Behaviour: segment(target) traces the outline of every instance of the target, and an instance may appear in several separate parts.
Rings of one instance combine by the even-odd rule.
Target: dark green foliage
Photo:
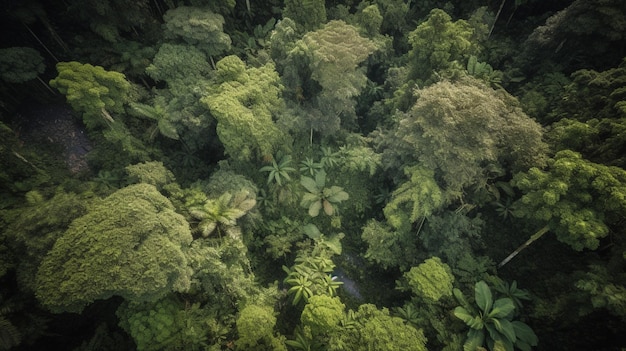
[[[410,79],[428,80],[434,72],[449,69],[456,65],[464,63],[472,55],[479,54],[480,46],[474,40],[474,28],[465,20],[452,21],[451,17],[444,11],[440,9],[433,9],[426,20],[417,27],[414,31],[409,34],[409,41],[412,47],[410,55],[410,64],[411,68]]]
[[[67,231],[55,242],[52,248],[45,256],[37,273],[36,284],[36,295],[43,305],[53,311],[70,311],[79,312],[87,305],[97,299],[106,299],[116,294],[132,301],[142,301],[156,299],[172,291],[184,291],[190,287],[190,277],[186,266],[187,260],[182,251],[192,240],[188,225],[182,216],[174,212],[171,202],[160,194],[153,185],[146,184],[135,184],[117,191],[91,208],[87,214],[74,220]]]
[[[146,25],[153,21],[148,0],[140,0],[132,3],[128,3],[122,0],[93,0],[83,1],[71,0],[67,6],[71,16],[77,17],[88,24],[91,30],[109,43],[114,43],[119,41],[124,33],[130,31],[137,31],[137,29]]]
[[[37,78],[45,69],[43,59],[37,50],[27,47],[14,47],[8,48],[0,49],[0,79],[10,83],[22,83]]]
[[[223,32],[224,17],[220,15],[202,8],[194,7],[181,6],[169,10],[164,14],[163,18],[165,22],[165,38],[172,39],[180,38],[188,44],[193,45],[203,51],[210,56],[219,55],[230,49],[231,40],[229,36]]]
[[[224,0],[68,0],[61,2],[7,1],[0,16],[3,27],[0,68],[0,348],[100,350],[464,350],[475,350],[528,350],[539,335],[541,349],[619,349],[625,321],[624,233],[626,144],[625,3],[620,0],[498,1],[396,0]],[[87,127],[82,145],[56,145],[58,131],[68,137],[82,131],[63,127],[74,116],[62,115],[47,103],[68,103]],[[61,160],[85,154],[85,172],[69,173]],[[462,307],[455,317],[454,287],[463,291],[481,290],[468,301],[457,292]],[[495,262],[531,236],[498,267]],[[513,265],[501,266],[527,247]],[[45,89],[44,76],[58,92]]]
[[[285,6],[282,13],[283,17],[289,18],[294,21],[298,26],[298,30],[302,33],[317,29],[327,21],[326,13],[325,2],[321,0],[285,0]]]
[[[73,220],[86,214],[94,200],[88,196],[72,193],[60,189],[49,199],[45,199],[40,192],[32,191],[26,194],[27,206],[14,210],[9,214],[10,222],[5,231],[7,243],[14,243],[16,249],[22,256],[17,271],[21,289],[31,292],[35,290],[35,278],[37,270],[45,256],[70,225]]]
[[[3,306],[0,310],[0,350],[9,350],[17,346],[21,343],[23,337],[18,329],[8,318],[9,310]]]
[[[174,350],[178,349],[193,350],[201,350],[208,346],[207,342],[209,337],[209,326],[212,318],[206,309],[202,309],[198,304],[186,305],[175,297],[169,296],[157,301],[138,303],[126,302],[119,307],[116,313],[120,320],[119,325],[131,335],[137,346],[138,351]]]
[[[467,335],[467,340],[463,346],[464,350],[479,350],[486,344],[490,350],[501,350],[513,351],[514,347],[524,351],[530,351],[532,346],[536,346],[538,342],[537,336],[528,325],[520,321],[512,320],[515,305],[509,297],[494,299],[489,286],[483,281],[478,281],[475,286],[475,303],[478,309],[468,303],[460,291],[455,288],[455,296],[462,305],[454,308],[454,315],[465,322],[471,328]]]
[[[552,125],[547,137],[557,150],[570,149],[581,153],[587,158],[594,162],[619,166],[623,168],[626,164],[624,155],[625,145],[623,135],[626,124],[626,64],[624,60],[618,67],[601,72],[590,70],[578,70],[571,75],[572,82],[563,89],[564,97],[559,100],[559,104],[552,110],[550,117],[560,119]]]
[[[623,52],[616,52],[610,48],[623,44],[626,37],[626,4],[619,0],[575,0],[564,9],[554,14],[547,19],[544,24],[536,28],[523,44],[524,51],[519,55],[518,60],[527,60],[525,64],[529,70],[535,69],[538,58],[547,58],[552,60],[570,71],[581,68],[580,64],[593,67],[610,65],[623,57]]]
[[[289,172],[295,172],[295,168],[291,167],[291,156],[287,155],[283,155],[278,161],[278,162],[274,159],[271,166],[265,166],[258,170],[264,172],[269,172],[268,177],[267,184],[273,183],[275,182],[278,186],[282,186],[284,181],[289,182],[291,181],[291,176],[290,178]]]
[[[622,273],[615,274],[611,274],[607,268],[603,266],[595,265],[590,267],[589,272],[585,272],[582,278],[576,282],[576,288],[588,293],[591,306],[586,308],[582,307],[583,311],[587,313],[595,309],[607,309],[610,313],[619,317],[623,320],[626,319],[626,287],[622,284],[623,280]]]

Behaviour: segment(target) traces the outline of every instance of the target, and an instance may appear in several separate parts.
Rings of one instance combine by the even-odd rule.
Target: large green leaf
[[[503,335],[511,342],[515,342],[516,338],[516,336],[514,328],[512,324],[509,320],[503,319],[492,319],[493,323],[497,330]]]
[[[308,208],[311,204],[320,200],[320,197],[316,194],[309,193],[305,193],[302,198],[300,203],[301,207],[303,207]]]
[[[322,234],[318,228],[315,224],[310,223],[305,225],[304,225],[302,229],[305,234],[310,238],[316,240],[320,238]]]
[[[483,322],[480,318],[469,313],[464,307],[459,306],[454,309],[454,315],[458,318],[465,322],[470,328],[475,329],[482,329],[483,327]]]
[[[470,330],[467,335],[467,339],[463,346],[463,350],[466,351],[476,351],[479,346],[480,348],[483,344],[485,335],[483,330],[471,329]]]
[[[330,188],[325,188],[323,192],[323,193],[327,200],[333,203],[344,201],[349,199],[349,194],[344,191],[341,187],[337,186],[333,186]]]
[[[489,287],[485,282],[481,280],[475,284],[475,300],[477,304],[484,314],[488,314],[490,312],[493,301],[492,294]]]
[[[317,200],[319,201],[314,202],[309,206],[308,213],[311,217],[314,217],[318,216],[320,211],[322,207],[322,202],[321,200]]]
[[[318,187],[318,186],[315,180],[309,177],[301,177],[300,183],[305,189],[311,193],[317,194],[321,191],[321,187]]]
[[[161,134],[168,138],[176,140],[179,140],[180,137],[176,129],[176,126],[168,120],[164,118],[163,118],[158,121],[158,127]]]
[[[315,181],[317,188],[318,189],[322,189],[325,187],[326,181],[326,173],[323,169],[316,173],[315,177]]]
[[[508,316],[515,308],[513,301],[509,298],[502,298],[495,301],[493,305],[493,309],[487,315],[492,318],[504,318]]]
[[[538,342],[538,338],[532,329],[526,324],[520,321],[513,321],[511,324],[515,331],[517,339],[517,341],[515,344],[520,350],[524,351],[531,350],[531,346],[536,346]]]

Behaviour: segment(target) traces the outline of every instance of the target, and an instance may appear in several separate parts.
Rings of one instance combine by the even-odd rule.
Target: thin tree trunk
[[[30,28],[29,26],[22,22],[22,23],[31,34],[48,53],[56,62],[60,62],[59,61],[57,58],[49,49],[40,39]]]
[[[494,21],[490,29],[487,37],[488,40],[491,35],[493,30],[500,15],[506,0],[502,0],[502,1],[499,8],[497,13],[496,14]]]
[[[520,252],[549,231],[549,226],[547,225],[540,229],[534,234],[524,243],[498,264],[498,268],[500,268],[510,261],[513,258]]]
[[[38,76],[37,75],[37,80],[49,91],[51,92],[53,96],[58,94],[46,83]]]

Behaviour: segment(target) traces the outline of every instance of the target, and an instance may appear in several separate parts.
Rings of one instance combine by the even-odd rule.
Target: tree
[[[596,164],[584,159],[580,154],[567,150],[558,152],[548,165],[546,171],[536,168],[514,175],[513,184],[525,193],[515,204],[515,216],[536,221],[545,225],[540,229],[524,244],[501,262],[498,266],[503,266],[520,251],[549,231],[553,231],[559,241],[564,242],[577,251],[588,249],[594,250],[598,248],[601,239],[609,234],[610,226],[617,224],[626,208],[626,171],[620,168]]]
[[[139,302],[135,301],[126,301],[120,305],[116,312],[119,320],[119,326],[131,336],[135,343],[138,351],[175,350],[179,349],[192,350],[200,350],[206,348],[212,331],[211,325],[215,323],[214,316],[209,308],[202,308],[199,303],[189,304],[172,295],[169,295],[156,301]]]
[[[391,200],[383,209],[385,217],[391,226],[397,230],[405,231],[409,230],[410,226],[417,221],[429,216],[436,211],[446,203],[443,192],[437,184],[434,178],[434,172],[419,166],[415,166],[405,168],[405,174],[411,178],[399,186],[392,194]]]
[[[241,310],[236,322],[237,330],[239,337],[236,343],[238,350],[287,350],[284,342],[274,335],[274,328],[277,320],[273,310],[269,306],[248,305]]]
[[[42,57],[37,50],[27,47],[14,47],[8,48],[0,49],[0,78],[6,82],[13,83],[21,83],[36,79],[45,87],[52,92],[51,88],[38,76],[45,71],[45,65]]]
[[[207,237],[216,230],[220,238],[223,234],[227,234],[235,238],[239,238],[241,234],[236,221],[245,215],[256,206],[255,194],[250,194],[247,190],[243,190],[233,195],[229,192],[225,192],[216,199],[207,199],[200,204],[189,204],[189,212],[192,217],[199,221],[195,230],[199,232],[202,237]]]
[[[301,90],[301,98],[295,97],[309,105],[309,109],[315,109],[321,113],[317,122],[313,119],[316,115],[308,117],[307,127],[317,131],[328,129],[324,134],[331,134],[337,131],[325,125],[330,123],[338,128],[341,120],[345,123],[353,123],[355,116],[355,103],[354,99],[366,85],[367,78],[363,70],[358,67],[365,59],[377,49],[375,44],[370,40],[359,35],[357,28],[342,21],[329,21],[323,28],[304,35],[289,53],[289,65],[293,65],[290,71],[285,73],[285,80],[288,87],[294,91]]]
[[[317,29],[327,21],[326,10],[324,1],[320,0],[286,0],[282,13],[283,17],[292,19],[298,26],[299,32],[304,33]]]
[[[53,196],[47,199],[39,191],[35,190],[26,193],[25,198],[27,204],[25,207],[13,210],[11,214],[6,216],[10,219],[6,229],[7,243],[12,252],[19,253],[19,262],[17,269],[17,278],[22,291],[31,293],[35,291],[37,271],[43,259],[52,248],[57,240],[61,237],[74,220],[86,214],[93,203],[94,199],[86,195],[82,195],[58,189]]]
[[[404,231],[395,231],[387,224],[371,218],[362,229],[361,237],[368,246],[365,257],[376,262],[379,265],[386,269],[390,267],[399,266],[402,270],[408,265],[412,264],[412,258],[418,253],[414,237],[408,230]]]
[[[478,188],[485,186],[489,180],[502,175],[507,170],[514,172],[525,170],[532,166],[543,166],[545,158],[546,146],[542,140],[542,130],[538,124],[522,112],[516,99],[502,90],[495,90],[474,79],[466,78],[455,82],[443,81],[418,91],[418,100],[409,112],[401,115],[390,143],[396,147],[385,152],[383,159],[397,167],[403,164],[417,163],[424,168],[434,170],[439,187],[445,190],[442,195],[444,202],[461,199],[465,188],[471,186]]]
[[[175,178],[172,172],[165,167],[162,162],[151,161],[127,166],[125,168],[131,182],[136,183],[144,183],[152,185],[161,190],[166,185],[174,182]]]
[[[167,83],[169,88],[175,96],[187,91],[187,87],[191,85],[197,85],[207,76],[211,69],[205,54],[194,46],[165,43],[161,45],[152,62],[146,69],[146,73],[152,78],[158,81],[163,81]]]
[[[409,35],[409,42],[412,47],[410,54],[410,63],[411,71],[408,79],[416,79],[420,81],[428,81],[434,72],[452,68],[455,64],[461,64],[467,61],[471,55],[477,55],[481,49],[477,42],[473,42],[474,30],[470,24],[464,20],[453,22],[450,16],[444,11],[440,9],[432,9],[426,20],[419,25]]]
[[[559,120],[552,124],[547,134],[547,138],[557,151],[568,149],[582,153],[584,157],[592,162],[625,167],[626,159],[623,152],[626,148],[623,136],[623,131],[626,126],[626,91],[623,87],[626,83],[626,60],[622,60],[621,64],[617,67],[600,72],[585,69],[574,72],[571,76],[572,81],[558,95],[558,103],[550,110],[549,117]]]
[[[598,1],[584,0],[577,0],[572,2],[564,9],[553,14],[545,20],[545,24],[535,28],[522,45],[522,51],[516,58],[517,66],[532,74],[546,63],[539,63],[537,58],[548,59],[556,63],[566,71],[570,72],[585,67],[592,67],[601,68],[610,67],[624,56],[624,52],[616,52],[610,48],[623,44],[626,39],[626,5],[620,0],[602,0]]]
[[[68,102],[74,110],[83,114],[83,120],[86,126],[91,129],[104,127],[115,122],[110,113],[124,113],[124,104],[129,101],[130,84],[122,73],[110,71],[105,71],[103,67],[71,61],[73,62],[61,62],[57,64],[58,77],[50,81],[50,85],[66,96]]]
[[[126,2],[122,0],[95,0],[83,1],[71,0],[67,6],[68,15],[72,16],[79,19],[84,23],[88,24],[91,30],[109,43],[114,43],[120,41],[122,36],[127,32],[134,31],[136,34],[140,28],[145,29],[152,21],[152,14],[150,10],[150,5],[148,0],[141,0],[131,3]]]
[[[343,319],[345,306],[340,300],[339,297],[332,297],[325,295],[317,295],[309,298],[309,299],[301,315],[301,321],[303,325],[310,327],[313,335],[329,335],[339,327],[339,323]]]
[[[452,296],[454,277],[450,268],[447,264],[443,263],[439,257],[433,257],[426,260],[416,267],[412,267],[408,272],[405,272],[403,276],[409,289],[416,295],[424,298],[429,301],[437,301],[446,296]]]
[[[203,8],[184,6],[179,6],[166,12],[163,17],[165,24],[165,37],[170,39],[181,38],[187,43],[202,50],[211,57],[221,54],[230,49],[231,41],[230,37],[223,32],[224,17]]]
[[[357,349],[361,350],[416,351],[426,351],[426,339],[421,329],[416,329],[409,325],[405,324],[401,318],[390,316],[389,311],[385,308],[379,310],[375,305],[369,304],[362,304],[353,315],[354,323],[348,328],[344,328],[342,332],[334,334],[329,343],[329,350],[352,350]]]
[[[227,154],[237,160],[246,160],[268,158],[286,144],[288,139],[284,132],[277,127],[273,120],[273,116],[282,108],[283,102],[280,96],[282,89],[279,76],[271,63],[258,68],[246,68],[245,63],[235,56],[228,56],[218,62],[216,73],[217,77],[216,86],[200,101],[208,108],[218,121],[217,132]]]
[[[43,305],[55,312],[67,311],[80,312],[88,304],[99,299],[106,299],[113,296],[121,296],[130,301],[148,301],[158,299],[173,291],[184,291],[190,287],[190,278],[186,258],[182,250],[193,240],[188,225],[183,217],[175,212],[172,203],[160,194],[154,186],[147,184],[135,184],[117,191],[90,208],[89,212],[73,221],[66,232],[57,240],[40,265],[36,279],[36,295]]]

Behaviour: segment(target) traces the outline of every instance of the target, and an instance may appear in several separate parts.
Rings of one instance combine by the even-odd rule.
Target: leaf
[[[218,224],[214,221],[207,220],[200,222],[198,226],[198,229],[203,237],[207,237],[208,236],[216,229],[217,225]]]
[[[344,201],[349,199],[349,194],[344,191],[343,192],[343,188],[337,186],[333,186],[330,188],[324,189],[324,194],[329,201],[334,203]]]
[[[334,211],[333,205],[328,201],[325,198],[322,202],[324,211],[326,215],[331,216],[333,215]]]
[[[465,322],[470,328],[478,330],[483,328],[483,323],[481,319],[470,314],[464,307],[459,306],[454,309],[454,315],[458,318]]]
[[[470,329],[470,330],[467,335],[467,339],[463,346],[463,350],[466,351],[475,351],[484,344],[484,330]]]
[[[475,284],[475,297],[476,303],[482,311],[486,314],[491,310],[492,302],[493,304],[492,296],[491,292],[488,286],[485,282],[481,280]]]
[[[319,212],[322,207],[322,201],[320,200],[317,201],[312,203],[309,207],[309,208],[308,212],[311,217],[315,217],[319,215]]]
[[[538,338],[532,329],[526,324],[520,321],[513,321],[511,324],[516,334],[518,342],[521,341],[531,346],[536,346],[538,342]]]
[[[322,189],[325,187],[326,179],[326,173],[323,169],[319,171],[315,176],[316,189]]]
[[[163,118],[158,121],[158,127],[161,134],[168,138],[175,140],[179,140],[180,137],[178,133],[174,124],[173,124],[168,120],[164,118]]]
[[[515,308],[513,301],[509,298],[502,298],[495,301],[493,305],[493,309],[489,312],[488,311],[488,316],[492,318],[504,318],[508,316]]]
[[[514,328],[512,324],[509,320],[503,319],[494,319],[495,324],[494,322],[494,324],[497,330],[506,337],[509,341],[514,342],[515,342],[516,338],[516,336]]]
[[[309,223],[302,227],[304,233],[310,238],[315,240],[319,239],[322,234],[318,228],[315,224]]]
[[[316,181],[311,178],[307,177],[301,177],[300,183],[305,189],[311,193],[316,194],[320,192],[320,188],[318,188]]]

